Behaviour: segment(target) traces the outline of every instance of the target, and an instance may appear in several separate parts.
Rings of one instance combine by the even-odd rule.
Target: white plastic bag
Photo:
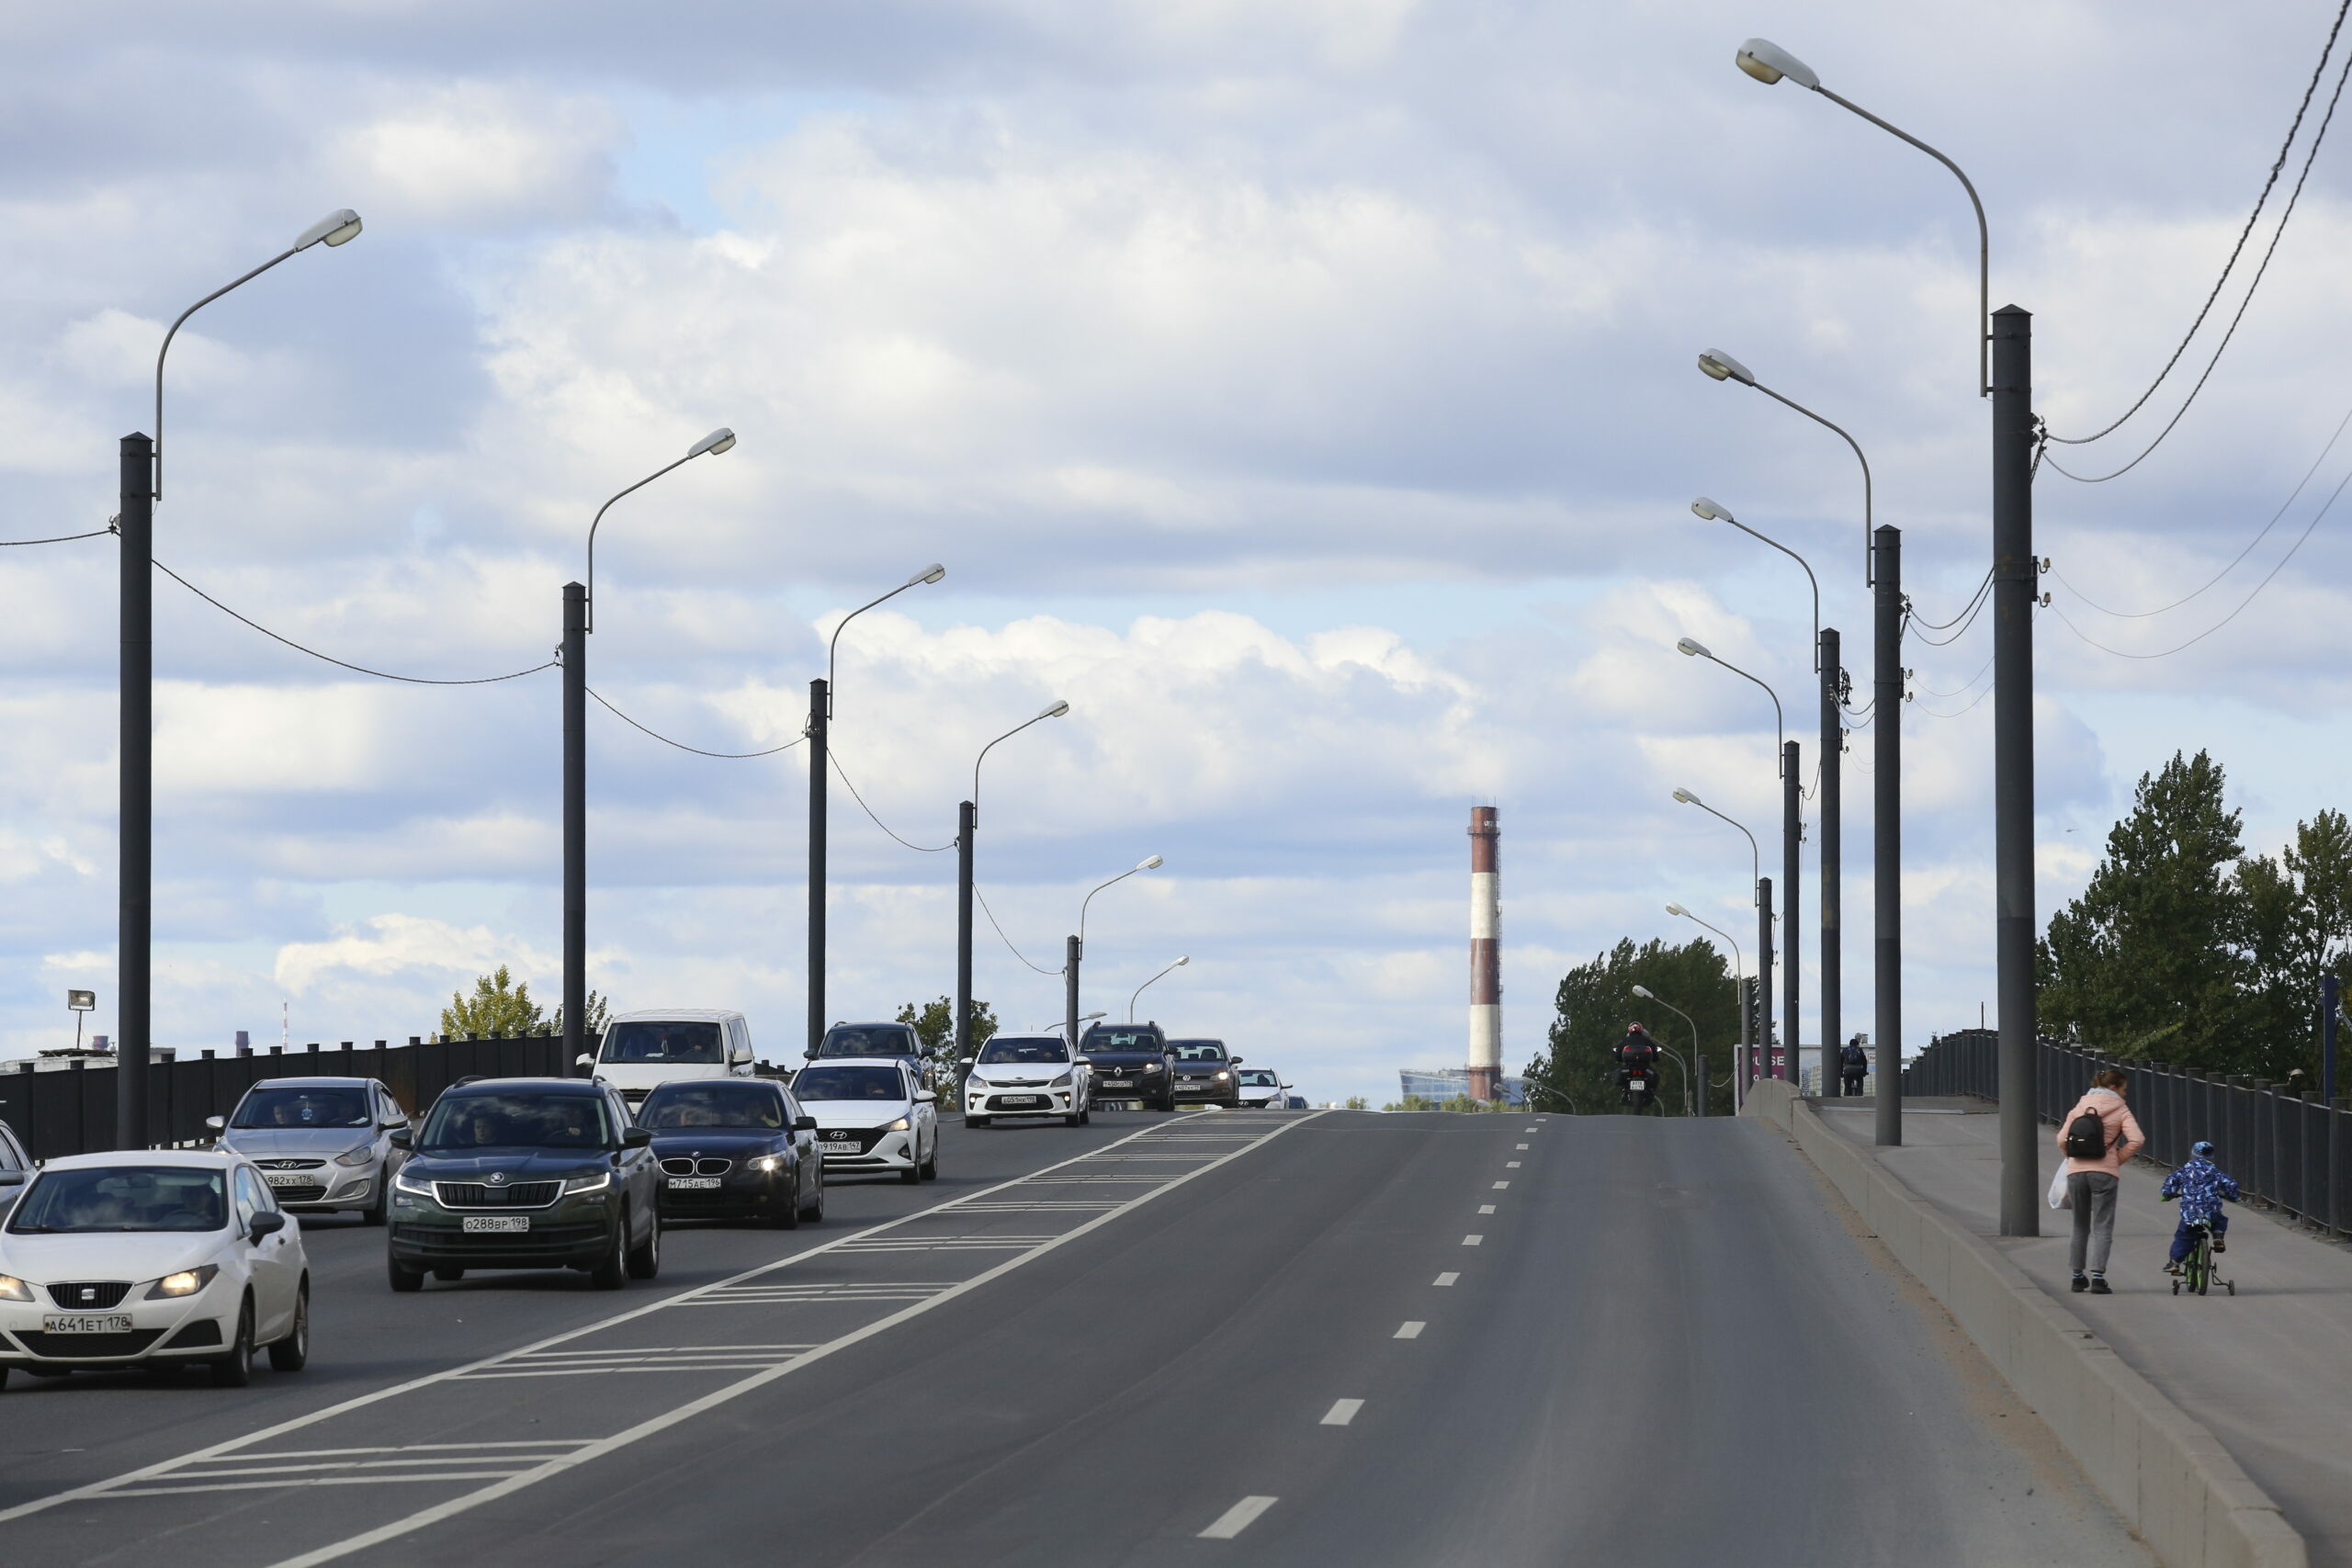
[[[2048,1206],[2053,1210],[2066,1210],[2072,1207],[2070,1191],[2067,1183],[2067,1175],[2063,1163],[2054,1177],[2047,1194]]]

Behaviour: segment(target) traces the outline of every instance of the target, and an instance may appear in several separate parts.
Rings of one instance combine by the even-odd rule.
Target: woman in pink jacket
[[[2104,1272],[2111,1249],[2120,1168],[2145,1145],[2144,1135],[2126,1104],[2121,1091],[2129,1081],[2121,1071],[2106,1067],[2094,1074],[2091,1088],[2060,1122],[2056,1143],[2066,1153],[2070,1130],[2084,1116],[2095,1116],[2102,1126],[2101,1152],[2095,1157],[2070,1152],[2064,1167],[2074,1221],[2069,1257],[2072,1292],[2111,1294]]]

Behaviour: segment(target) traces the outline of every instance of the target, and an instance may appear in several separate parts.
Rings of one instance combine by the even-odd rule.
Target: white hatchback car
[[[923,1088],[907,1062],[894,1056],[860,1059],[824,1058],[801,1068],[791,1082],[792,1095],[818,1123],[817,1143],[828,1181],[838,1174],[895,1171],[905,1184],[936,1178],[938,1171],[938,1126],[934,1093]]]
[[[277,1208],[257,1168],[233,1152],[138,1150],[53,1158],[40,1170],[0,1228],[0,1387],[12,1370],[50,1377],[75,1371],[198,1363],[209,1366],[215,1385],[242,1386],[249,1381],[253,1350],[266,1345],[277,1371],[300,1371],[308,1358],[310,1282],[299,1223]]]
[[[964,1086],[963,1100],[967,1126],[984,1127],[1002,1117],[1060,1117],[1071,1127],[1091,1122],[1092,1076],[1088,1058],[1073,1054],[1060,1035],[996,1036],[982,1044],[976,1059],[966,1059],[970,1072]]]
[[[1271,1068],[1245,1068],[1237,1070],[1238,1096],[1242,1108],[1269,1109],[1283,1109],[1288,1087],[1282,1084],[1276,1072]]]

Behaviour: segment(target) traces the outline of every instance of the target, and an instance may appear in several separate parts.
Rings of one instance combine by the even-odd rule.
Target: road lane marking
[[[1511,1183],[1507,1179],[1503,1179],[1493,1182],[1493,1190],[1499,1190],[1508,1189]]]
[[[1537,1126],[1530,1126],[1525,1129],[1526,1132],[1532,1133],[1539,1130]]]
[[[1520,1168],[1523,1162],[1513,1160],[1506,1162],[1506,1168]]]
[[[1530,1148],[1530,1145],[1523,1143],[1520,1143],[1515,1145],[1517,1150],[1524,1151]]]
[[[1462,1244],[1465,1247],[1474,1247],[1480,1246],[1484,1239],[1482,1235],[1476,1234],[1471,1234],[1464,1236]]]
[[[1318,1423],[1325,1426],[1342,1427],[1349,1426],[1365,1403],[1363,1399],[1344,1398],[1336,1401]]]
[[[1496,1204],[1483,1204],[1478,1207],[1478,1213],[1482,1215],[1490,1215],[1496,1213]]]
[[[1448,1271],[1438,1275],[1433,1283],[1435,1287],[1452,1287],[1460,1278],[1459,1272]]]
[[[1274,1496],[1250,1495],[1241,1499],[1200,1533],[1198,1539],[1230,1540],[1237,1537],[1278,1500]]]
[[[323,1408],[132,1471],[0,1509],[0,1524],[57,1506],[176,1479],[187,1467],[244,1458],[234,1450],[332,1420],[390,1399],[457,1380],[519,1355],[543,1352],[683,1304],[734,1304],[718,1293],[922,1219],[936,1217],[1078,1165],[1092,1156],[1082,1154],[1018,1177],[753,1266],[731,1276],[664,1297],[518,1348],[368,1392]],[[998,1263],[968,1280],[935,1288],[922,1299],[778,1367],[763,1370],[677,1409],[485,1488],[414,1514],[395,1524],[288,1560],[277,1568],[306,1568],[384,1541],[515,1491],[675,1424],[873,1336],[993,1280],[1159,1196],[1324,1113],[1315,1112],[1275,1127],[1247,1145],[1189,1171],[1146,1179],[1153,1188],[1028,1253]],[[1113,1148],[1158,1134],[1166,1123],[1130,1134],[1104,1147]]]
[[[1402,1324],[1393,1337],[1399,1339],[1418,1339],[1427,1325],[1424,1321],[1408,1321]]]

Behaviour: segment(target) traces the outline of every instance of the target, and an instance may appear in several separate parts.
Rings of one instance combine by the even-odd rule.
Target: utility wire
[[[2086,476],[2066,470],[2052,458],[2048,465],[2064,477],[2084,483],[2103,483],[2130,472],[2155,450],[2179,423],[2209,380],[2247,310],[2277,250],[2341,97],[2347,79],[2352,77],[2352,51],[2348,51],[2324,116],[2277,228],[2245,294],[2208,364],[2173,417],[2137,457],[2105,475]],[[2346,0],[2346,7],[2352,7],[2352,0]],[[2339,10],[2338,27],[2344,16]]]
[[[2219,583],[2268,535],[2303,491],[2347,427],[2352,427],[2352,410],[2348,410],[2326,445],[2293,491],[2265,525],[2233,559],[2199,588],[2169,604],[2152,610],[2137,612],[2119,611],[2092,600],[2053,568],[2052,575],[2088,607],[2118,618],[2147,618],[2185,605]]]
[[[1973,614],[1978,603],[1990,587],[1993,578],[1992,570],[1989,567],[1987,572],[1973,594],[1966,607],[1951,620],[1939,623],[1929,620],[1918,614],[1915,605],[1908,604],[1906,597],[1906,613],[1921,625],[1935,630],[1946,629]]]
[[[797,745],[806,739],[805,735],[775,748],[742,753],[728,753],[714,751],[690,746],[656,732],[620,710],[594,690],[583,686],[583,690],[600,705],[628,724],[651,738],[672,747],[698,755],[725,760],[742,760],[774,755]]]
[[[1921,686],[1918,690],[1926,695],[1941,699],[1947,699],[1962,695],[1970,691],[1992,666],[1995,655],[1989,657],[1974,674],[1959,688],[1947,692],[1933,691]]]
[[[1916,620],[1906,609],[1904,626],[1898,637],[1914,637],[1929,646],[1945,647],[1955,643],[1969,631],[1989,601],[1990,578],[1984,587],[1981,589],[1970,610],[1949,637],[1934,637],[1915,630]]]
[[[2066,445],[2088,444],[2114,432],[2143,407],[2175,367],[2208,316],[2237,263],[2284,166],[2346,17],[2352,10],[2352,0],[2344,0],[2332,26],[2324,51],[2253,209],[2217,280],[2191,326],[2148,389],[2112,423],[2091,435],[2078,438],[2047,437]]]
[[[338,667],[370,676],[407,683],[449,686],[493,683],[521,678],[556,666],[560,660],[553,660],[517,671],[488,677],[463,679],[436,679],[408,676],[364,667],[328,655],[280,635],[237,612],[192,583],[157,559],[151,564],[198,597],[245,626],[289,648]]]
[[[901,845],[920,852],[940,852],[956,847],[955,840],[939,846],[928,846],[913,843],[896,832],[873,811],[840,766],[837,754],[828,750],[828,761],[834,773],[848,789],[859,807],[875,825]]]
[[[1012,944],[987,904],[976,883],[973,889],[976,899],[1007,949],[1023,964],[1042,975],[1061,976],[1067,969],[1046,969],[1031,962]]]
[[[43,545],[51,543],[64,542],[98,536],[118,532],[116,525],[111,521],[107,527],[85,533],[67,536],[28,539],[0,540],[0,547]]]
[[[2136,660],[2157,660],[2184,650],[2232,623],[2269,585],[2305,543],[2348,484],[2352,484],[2352,473],[2346,473],[2287,553],[2229,614],[2206,630],[2169,649],[2153,653],[2134,653],[2109,647],[2083,632],[2061,609],[2056,610],[2058,616],[2078,638],[2092,647],[2115,656]]]

